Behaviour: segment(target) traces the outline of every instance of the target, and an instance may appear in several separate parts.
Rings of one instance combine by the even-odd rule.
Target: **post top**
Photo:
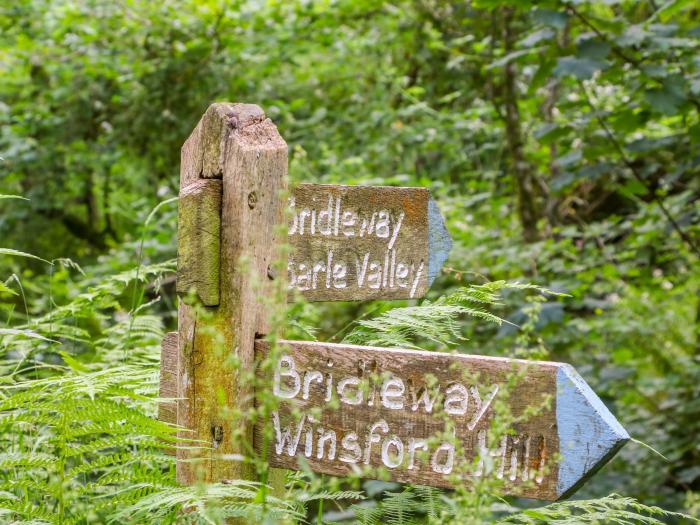
[[[200,178],[222,178],[228,139],[234,139],[242,148],[286,148],[286,144],[278,133],[276,128],[257,104],[218,102],[210,105],[189,137],[183,145],[181,155],[181,175],[180,186],[184,187]]]
[[[225,114],[228,126],[234,129],[241,129],[253,124],[261,122],[265,120],[266,116],[263,110],[258,105],[241,103],[237,103],[233,104],[224,104],[228,107]]]

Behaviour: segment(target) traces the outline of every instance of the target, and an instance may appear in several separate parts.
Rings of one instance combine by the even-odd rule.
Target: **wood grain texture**
[[[165,336],[161,344],[160,384],[159,391],[159,397],[174,399],[171,401],[164,401],[159,404],[159,411],[158,420],[172,424],[176,424],[177,418],[177,402],[173,401],[177,398],[177,381],[178,359],[178,332],[169,332]]]
[[[320,343],[283,341],[271,387],[281,403],[268,422],[261,422],[256,429],[256,447],[262,447],[265,423],[273,429],[273,440],[267,451],[271,466],[299,469],[301,457],[315,472],[337,475],[358,474],[374,478],[380,468],[391,480],[444,487],[470,483],[487,477],[501,481],[504,493],[552,501],[569,494],[611,457],[629,436],[575,371],[568,365],[557,363]],[[270,346],[262,341],[255,343],[259,360],[270,354]]]
[[[200,178],[221,178],[220,261],[220,301],[216,307],[196,307],[181,303],[179,309],[179,329],[180,353],[178,379],[178,424],[190,430],[181,432],[181,437],[198,439],[206,446],[201,450],[178,449],[177,479],[182,484],[192,484],[197,481],[219,481],[227,479],[254,479],[251,466],[239,460],[247,451],[241,444],[252,442],[252,426],[233,418],[230,409],[244,410],[253,403],[252,391],[243,387],[232,360],[238,359],[242,371],[250,370],[254,357],[253,343],[257,334],[265,334],[268,329],[267,316],[272,305],[266,303],[268,281],[266,268],[278,258],[277,249],[284,239],[280,237],[284,218],[287,165],[287,147],[274,125],[256,105],[218,103],[210,107],[182,148],[181,188],[186,189]]]
[[[159,397],[165,399],[172,399],[168,401],[160,401],[158,408],[158,420],[175,425],[177,422],[177,384],[178,362],[179,351],[178,344],[178,332],[169,332],[165,336],[161,344],[160,382],[159,391]],[[166,454],[175,455],[175,448],[167,448],[164,450]]]
[[[191,293],[195,294],[204,306],[215,306],[219,304],[220,296],[219,278],[220,268],[220,237],[222,190],[222,181],[213,179],[199,179],[180,189],[179,199],[178,234],[177,293],[184,297]]]
[[[288,281],[291,298],[298,292],[308,301],[366,300],[377,299],[416,299],[424,296],[441,268],[451,247],[451,240],[436,205],[426,188],[302,184],[293,189],[290,201],[290,217],[288,223],[288,238],[291,248],[288,264]]]

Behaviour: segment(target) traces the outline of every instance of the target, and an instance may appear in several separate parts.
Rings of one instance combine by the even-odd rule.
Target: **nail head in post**
[[[214,445],[215,447],[220,443],[223,441],[223,430],[222,426],[214,426],[213,428],[212,426],[212,430]]]
[[[257,203],[257,195],[255,191],[254,191],[248,194],[248,205],[250,209],[254,209]]]

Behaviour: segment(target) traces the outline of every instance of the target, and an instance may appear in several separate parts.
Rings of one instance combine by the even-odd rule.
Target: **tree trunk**
[[[533,242],[540,238],[537,224],[541,216],[537,183],[533,166],[525,157],[523,149],[523,138],[518,105],[517,76],[517,69],[514,61],[510,61],[504,67],[504,101],[505,111],[504,118],[507,143],[513,174],[516,180],[518,213],[523,231],[523,237],[526,242]],[[513,51],[517,36],[512,26],[514,15],[514,7],[503,7],[503,29],[504,49],[506,55]]]

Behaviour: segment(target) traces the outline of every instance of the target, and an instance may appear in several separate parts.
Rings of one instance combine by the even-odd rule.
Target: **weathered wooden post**
[[[181,159],[177,291],[181,298],[179,309],[178,351],[177,424],[190,430],[181,437],[203,441],[204,447],[198,450],[180,448],[177,453],[177,478],[180,483],[191,484],[197,481],[216,482],[227,479],[253,479],[252,466],[240,460],[250,452],[241,446],[252,443],[253,427],[243,417],[234,421],[230,414],[231,406],[243,411],[253,405],[253,392],[241,379],[241,374],[253,367],[255,338],[268,333],[269,302],[264,302],[275,274],[269,270],[278,256],[279,245],[286,241],[278,227],[284,223],[286,201],[284,196],[287,186],[287,146],[274,125],[257,105],[217,103],[210,106],[182,148]],[[194,303],[186,304],[186,297],[195,297]]]

